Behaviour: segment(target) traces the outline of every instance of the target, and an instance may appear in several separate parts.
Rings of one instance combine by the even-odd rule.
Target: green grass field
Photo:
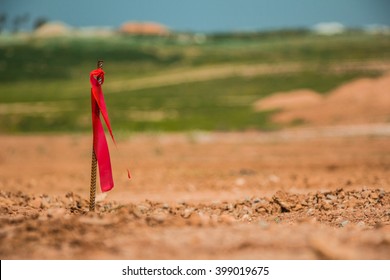
[[[353,32],[335,36],[321,36],[303,32],[275,32],[252,34],[222,34],[205,37],[201,43],[191,35],[165,38],[131,37],[115,36],[111,38],[74,38],[6,40],[0,36],[0,133],[71,132],[82,132],[91,130],[89,72],[94,68],[98,57],[105,60],[106,81],[103,88],[113,129],[120,132],[215,130],[222,131],[271,130],[280,128],[269,120],[272,112],[255,112],[252,107],[254,101],[278,91],[285,91],[301,88],[310,88],[324,93],[346,81],[359,77],[380,75],[382,71],[349,66],[363,64],[367,62],[390,62],[390,35],[371,35],[360,32]],[[333,71],[338,65],[342,71]]]

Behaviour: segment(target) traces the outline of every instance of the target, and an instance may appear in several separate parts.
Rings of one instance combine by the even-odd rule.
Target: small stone
[[[345,209],[345,205],[343,204],[337,204],[337,208],[340,209]]]
[[[166,220],[167,216],[163,213],[157,213],[153,215],[152,218],[153,219],[157,222],[159,223],[163,223]]]
[[[49,206],[49,204],[47,200],[43,198],[41,200],[40,208],[43,209],[50,207]]]
[[[35,198],[30,201],[30,205],[35,208],[40,208],[41,206],[41,199],[39,198]]]
[[[299,203],[295,205],[294,210],[297,211],[301,210],[303,208],[301,204]]]
[[[244,206],[242,210],[244,213],[250,215],[251,217],[253,213],[252,209],[246,206]]]
[[[100,202],[104,201],[107,196],[107,193],[99,193],[101,194],[97,194],[95,200],[96,202]]]
[[[193,214],[192,214],[186,218],[186,222],[188,225],[201,227],[202,226],[204,225],[204,219],[199,214],[195,213]]]
[[[190,217],[192,215],[193,211],[193,209],[191,208],[187,208],[183,211],[182,216],[182,217],[186,219]]]
[[[282,211],[286,212],[290,212],[292,207],[292,203],[290,203],[289,198],[287,194],[281,191],[279,191],[273,196],[273,200],[280,206]]]
[[[228,203],[230,204],[227,204],[225,209],[229,211],[233,211],[234,209],[234,205],[232,203]]]
[[[138,211],[141,211],[139,212],[144,213],[148,211],[150,207],[149,207],[145,205],[139,204],[141,205],[138,205],[136,206]]]
[[[135,217],[138,218],[142,218],[144,216],[142,212],[137,208],[134,208],[132,212]]]
[[[241,219],[243,221],[252,221],[252,218],[247,214],[246,214],[242,216]]]
[[[357,205],[359,201],[354,197],[352,197],[349,199],[350,200],[346,202],[347,206],[347,208],[355,208]]]
[[[326,211],[333,209],[332,208],[332,207],[329,203],[325,202],[322,204],[322,208]]]
[[[307,215],[314,215],[315,210],[313,208],[309,208],[311,209],[308,209],[307,213],[306,211]]]
[[[361,221],[357,223],[357,226],[362,227],[366,226],[365,225],[365,222],[363,221]]]
[[[379,197],[377,193],[373,192],[370,194],[370,197],[373,199],[378,199]]]
[[[349,223],[349,221],[347,220],[345,220],[341,222],[340,225],[342,227],[346,227]]]
[[[327,193],[326,198],[331,201],[337,200],[337,196],[331,195],[332,194],[328,194]]]
[[[170,208],[168,204],[165,203],[162,205],[162,209],[165,209],[166,210]]]
[[[366,199],[368,197],[369,193],[369,191],[365,190],[364,191],[363,190],[361,194],[362,198]]]

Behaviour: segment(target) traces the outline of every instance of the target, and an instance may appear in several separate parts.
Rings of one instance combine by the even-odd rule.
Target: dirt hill
[[[274,115],[274,121],[281,123],[290,123],[298,120],[308,124],[319,125],[383,123],[390,121],[390,72],[378,78],[362,78],[344,84],[329,92],[324,95],[308,89],[300,89],[288,92],[279,92],[274,94],[269,97],[256,101],[254,107],[256,111],[275,109],[280,109],[280,112]]]

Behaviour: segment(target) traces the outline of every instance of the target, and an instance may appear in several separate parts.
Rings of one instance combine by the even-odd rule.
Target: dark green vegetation
[[[113,129],[126,132],[151,131],[218,130],[222,131],[255,129],[266,130],[279,128],[269,120],[272,112],[254,112],[252,104],[258,99],[278,91],[285,91],[301,88],[310,88],[323,93],[344,82],[358,77],[380,75],[380,71],[360,67],[366,63],[390,61],[390,35],[371,35],[358,32],[328,37],[315,35],[305,32],[277,32],[254,34],[223,34],[206,37],[193,35],[182,35],[168,38],[122,37],[118,36],[102,39],[72,38],[9,40],[0,37],[0,133],[90,131],[90,114],[89,71],[94,68],[98,58],[105,59],[106,82],[103,88]],[[254,66],[266,67],[261,71],[253,71]],[[247,66],[249,73],[244,72]]]

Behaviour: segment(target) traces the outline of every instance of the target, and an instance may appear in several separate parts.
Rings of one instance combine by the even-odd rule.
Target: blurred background
[[[390,2],[385,0],[273,1],[259,0],[221,0],[209,1],[169,0],[163,1],[87,0],[75,2],[47,0],[0,0],[0,133],[82,132],[91,130],[89,72],[96,67],[97,59],[105,59],[106,80],[104,87],[108,109],[114,131],[126,133],[138,132],[209,131],[271,131],[287,127],[386,123],[390,122],[390,76],[385,74],[390,70]]]

